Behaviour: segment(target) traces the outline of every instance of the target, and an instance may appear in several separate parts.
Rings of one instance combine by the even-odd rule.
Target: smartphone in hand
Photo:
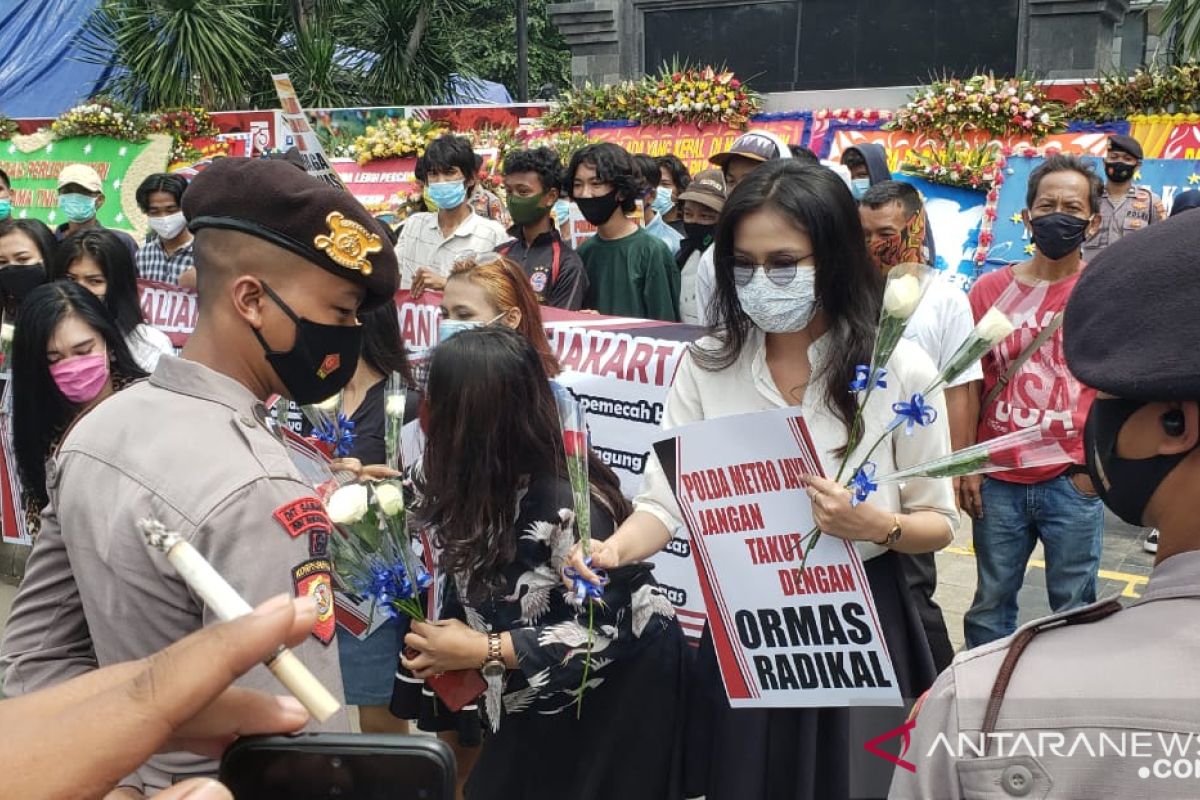
[[[448,746],[434,737],[372,734],[316,734],[289,736],[246,737],[238,740],[223,754],[219,779],[233,794],[236,800],[283,800],[455,800],[455,759]]]

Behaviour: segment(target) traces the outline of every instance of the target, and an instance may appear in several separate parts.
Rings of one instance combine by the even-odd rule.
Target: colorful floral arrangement
[[[700,68],[676,68],[664,71],[658,76],[646,98],[646,104],[639,121],[645,124],[667,125],[689,123],[700,125],[717,124],[743,128],[748,124],[750,115],[757,113],[762,109],[761,98],[746,88],[732,71],[707,67]]]
[[[133,113],[131,109],[107,98],[94,98],[63,113],[51,124],[51,130],[55,136],[61,139],[84,136],[104,136],[127,141],[143,141],[148,130],[146,122],[143,118]]]
[[[1082,121],[1103,122],[1126,119],[1136,115],[1152,115],[1200,113],[1200,63],[1190,63],[1168,67],[1154,66],[1140,69],[1133,73],[1114,73],[1084,87],[1082,97],[1071,109],[1071,118]]]
[[[185,107],[166,110],[149,115],[147,122],[149,132],[166,134],[172,136],[173,144],[170,158],[171,162],[194,162],[207,154],[193,145],[193,139],[216,136],[219,132],[207,111],[198,107]]]
[[[664,66],[658,75],[645,77],[640,80],[600,86],[587,83],[581,88],[567,91],[558,98],[550,112],[542,117],[543,124],[550,129],[578,128],[588,122],[626,120],[642,125],[694,124],[722,124],[740,128],[746,127],[750,116],[761,111],[763,101],[730,71],[710,66],[696,67],[675,64]]]
[[[361,166],[374,160],[424,155],[425,150],[429,143],[446,132],[444,126],[435,123],[396,118],[388,118],[366,127],[364,135],[356,138],[345,154],[356,159]]]
[[[19,133],[19,127],[15,120],[0,113],[0,141],[5,141],[10,139]]]
[[[1004,183],[1002,172],[1005,163],[1000,154],[1000,147],[993,143],[975,147],[961,141],[949,140],[941,147],[935,147],[928,152],[910,151],[900,167],[901,172],[923,178],[935,183],[972,189],[987,191]]]
[[[1018,135],[1039,139],[1065,128],[1065,111],[1062,105],[1049,99],[1036,82],[1027,78],[998,79],[989,73],[966,79],[948,78],[920,88],[905,106],[898,110],[889,128],[910,131],[938,131],[947,136],[973,131],[980,131],[999,137]]]
[[[582,88],[567,90],[556,99],[550,111],[541,118],[546,127],[554,129],[568,129],[580,127],[588,122],[608,120],[637,120],[644,105],[644,82],[625,81],[616,84],[594,85],[587,81]]]

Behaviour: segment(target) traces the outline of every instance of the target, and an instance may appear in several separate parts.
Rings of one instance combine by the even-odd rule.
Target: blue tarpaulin
[[[93,94],[106,77],[107,67],[76,61],[82,54],[74,38],[100,0],[0,0],[0,112],[10,117],[52,118]]]

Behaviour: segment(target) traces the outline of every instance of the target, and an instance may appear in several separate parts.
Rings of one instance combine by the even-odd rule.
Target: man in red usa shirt
[[[1071,375],[1063,354],[1061,314],[1085,266],[1080,246],[1100,226],[1099,203],[1101,182],[1088,165],[1073,156],[1052,155],[1030,175],[1023,220],[1032,237],[1032,257],[982,277],[970,292],[970,303],[977,322],[993,306],[1009,315],[1017,330],[983,358],[984,381],[974,387],[979,411],[978,441],[986,441],[1027,427],[1042,426],[1055,436],[1069,437],[1073,464],[1014,470],[963,480],[960,502],[974,520],[974,548],[977,560],[977,590],[964,620],[966,646],[975,647],[1011,634],[1017,626],[1017,599],[1029,557],[1040,539],[1045,551],[1047,593],[1052,610],[1058,612],[1094,601],[1104,527],[1103,507],[1085,470],[1082,432],[1095,394]],[[1023,362],[1019,357],[1036,342],[1037,348]]]

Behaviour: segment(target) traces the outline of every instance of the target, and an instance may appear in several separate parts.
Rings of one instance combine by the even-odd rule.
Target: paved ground
[[[1109,513],[1107,520],[1097,597],[1120,596],[1130,601],[1140,596],[1152,567],[1154,556],[1143,551],[1144,530],[1130,527]],[[976,569],[971,543],[971,527],[967,518],[953,544],[937,555],[939,585],[935,597],[943,609],[951,639],[956,648],[961,648],[963,641],[962,617],[971,605],[976,581]],[[1027,569],[1024,584],[1018,598],[1021,623],[1050,613],[1045,587],[1045,570],[1040,543]]]

